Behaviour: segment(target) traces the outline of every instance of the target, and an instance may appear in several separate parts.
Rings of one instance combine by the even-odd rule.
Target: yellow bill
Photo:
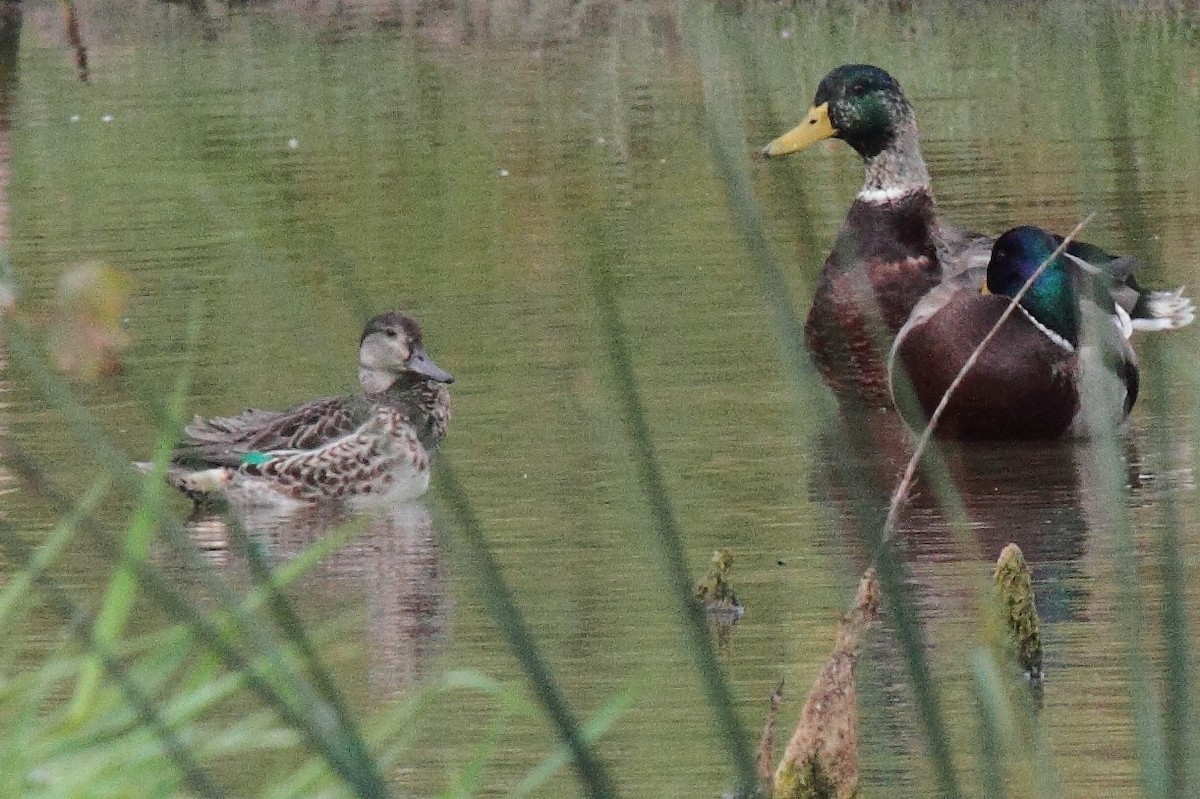
[[[796,127],[769,143],[761,152],[763,157],[777,157],[796,152],[822,140],[832,137],[836,134],[829,117],[827,101],[818,106],[812,107],[804,120]]]

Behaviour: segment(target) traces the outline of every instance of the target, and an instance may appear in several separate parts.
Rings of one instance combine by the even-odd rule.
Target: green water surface
[[[122,375],[77,394],[130,459],[148,456],[161,425],[160,407],[188,358],[184,328],[196,302],[202,319],[186,413],[227,414],[248,406],[273,408],[354,388],[357,335],[372,312],[402,306],[422,321],[430,354],[456,376],[447,453],[568,698],[585,718],[623,690],[635,697],[598,748],[626,797],[713,797],[732,785],[732,769],[703,698],[664,581],[615,393],[589,269],[611,273],[658,454],[696,576],[717,547],[734,548],[736,588],[748,610],[719,655],[746,724],[756,737],[772,687],[786,678],[783,738],[832,643],[834,626],[866,561],[828,476],[841,450],[832,400],[809,367],[792,370],[762,280],[735,220],[718,156],[750,187],[798,315],[862,176],[854,153],[837,141],[770,165],[752,162],[751,152],[800,119],[822,74],[842,62],[875,62],[899,78],[916,109],[941,211],[956,222],[995,232],[1031,221],[1064,232],[1093,210],[1089,240],[1146,257],[1145,283],[1200,289],[1200,50],[1186,20],[1125,11],[1113,17],[1020,5],[889,12],[881,7],[757,8],[729,16],[691,4],[618,4],[591,24],[553,32],[495,14],[494,31],[459,37],[251,10],[222,19],[215,42],[202,39],[175,8],[92,31],[93,82],[79,85],[47,19],[30,15],[14,118],[13,273],[30,315],[50,315],[57,275],[80,262],[102,261],[128,271],[136,285],[125,323],[132,340]],[[1068,797],[1135,797],[1137,780],[1109,527],[1091,477],[1090,449],[1065,446],[992,448],[954,461],[976,543],[960,546],[929,496],[916,500],[901,532],[950,724],[970,752],[976,724],[966,659],[974,644],[972,592],[1005,542],[1019,540],[1033,566],[1046,626],[1048,683],[1040,719]],[[415,536],[366,538],[313,575],[299,606],[311,623],[354,618],[329,657],[352,700],[367,711],[433,673],[464,667],[519,684],[521,677],[448,539],[421,527]],[[1159,597],[1154,544],[1167,500],[1183,518],[1183,559],[1190,578],[1197,572],[1195,457],[1198,327],[1142,339],[1144,392],[1124,439],[1127,505],[1144,552],[1148,609]],[[931,787],[902,663],[887,632],[875,637],[862,663],[864,797],[926,796]],[[497,707],[470,694],[422,716],[393,779],[399,796],[436,796],[487,735]],[[97,464],[32,384],[8,381],[9,434],[71,492],[82,493]],[[504,796],[557,745],[539,715],[506,718],[480,795]],[[9,513],[33,536],[57,518],[37,502],[13,502]],[[104,562],[80,557],[73,578],[86,596],[108,580]],[[536,795],[578,795],[569,767]],[[270,758],[235,779],[246,790],[271,779]],[[1147,619],[1150,652],[1158,654],[1157,615]],[[116,526],[128,506],[103,512]],[[1200,590],[1187,603],[1200,619]]]

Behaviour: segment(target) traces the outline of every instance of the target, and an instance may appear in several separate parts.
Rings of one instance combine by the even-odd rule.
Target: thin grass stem
[[[701,17],[705,24],[696,35],[700,72],[705,86],[705,117],[715,164],[724,183],[732,215],[762,281],[764,297],[773,310],[788,368],[795,384],[803,390],[814,382],[803,378],[811,373],[803,343],[802,329],[793,312],[782,279],[782,273],[764,232],[762,216],[745,172],[746,153],[735,145],[743,138],[735,132],[736,125],[723,110],[721,76],[728,74],[727,65],[718,61],[712,12]],[[915,695],[917,710],[940,794],[948,799],[962,796],[951,757],[950,746],[936,688],[926,658],[917,609],[904,578],[904,567],[896,560],[887,539],[880,535],[882,516],[869,498],[887,495],[870,484],[870,477],[844,465],[838,472],[851,485],[866,483],[863,490],[851,492],[860,536],[870,548]],[[855,453],[871,452],[871,442],[861,440],[864,430],[847,429],[847,437]]]
[[[914,480],[918,466],[929,448],[939,421],[954,394],[1006,320],[1016,311],[1020,301],[1038,278],[1058,256],[1062,254],[1079,233],[1095,216],[1095,211],[1083,219],[1063,240],[1059,245],[1040,265],[1011,300],[996,322],[969,356],[943,395],[920,435],[914,451],[907,464],[900,481],[893,492],[883,533],[885,537],[891,537],[894,533],[899,512],[906,501]]]
[[[459,480],[446,454],[441,453],[433,477],[436,491],[453,516],[471,567],[476,576],[476,585],[486,609],[517,659],[559,737],[570,750],[580,782],[592,799],[609,799],[617,796],[615,785],[603,764],[590,747],[572,710],[550,671],[504,577],[500,566],[486,541],[469,497]]]
[[[209,799],[220,799],[227,794],[211,779],[194,759],[188,746],[164,719],[156,707],[155,701],[141,690],[120,658],[116,656],[105,641],[97,637],[93,618],[70,599],[69,594],[43,569],[32,574],[33,582],[49,608],[65,623],[68,631],[85,645],[92,656],[98,658],[105,672],[118,688],[141,723],[153,732],[188,787],[199,796]],[[20,536],[8,523],[0,520],[0,548],[11,561],[17,563],[36,563],[39,556],[20,543]]]

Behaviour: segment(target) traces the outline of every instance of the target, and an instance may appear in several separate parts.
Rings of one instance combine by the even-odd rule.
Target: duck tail
[[[1183,294],[1183,287],[1172,291],[1152,291],[1143,293],[1137,309],[1138,313],[1132,321],[1134,330],[1153,331],[1171,330],[1184,327],[1192,323],[1195,317],[1195,307],[1193,301]]]
[[[232,469],[225,467],[210,468],[196,471],[177,469],[171,469],[167,476],[168,481],[177,488],[193,498],[221,492],[229,485],[233,473]]]
[[[219,467],[204,469],[195,469],[177,465],[170,465],[165,476],[167,482],[193,500],[198,507],[207,506],[211,499],[220,497],[230,483],[235,470],[228,467]],[[155,471],[155,465],[151,462],[134,462],[133,466],[138,472],[148,475]]]

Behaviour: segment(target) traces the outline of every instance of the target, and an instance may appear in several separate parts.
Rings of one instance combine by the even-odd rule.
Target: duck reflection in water
[[[198,547],[232,579],[250,582],[253,578],[245,547],[254,547],[270,568],[278,568],[330,536],[349,534],[348,541],[298,578],[286,592],[302,618],[325,619],[338,617],[340,610],[365,618],[365,634],[351,634],[350,641],[365,641],[371,702],[382,694],[390,697],[424,675],[429,662],[445,647],[451,604],[441,551],[428,510],[419,502],[390,502],[356,515],[332,506],[255,508],[252,512],[204,516],[188,521],[187,530]],[[358,654],[356,645],[333,650]],[[359,667],[356,662],[343,666],[352,669]]]
[[[957,615],[1006,543],[1020,545],[1037,581],[1039,609],[1048,622],[1076,617],[1087,592],[1081,568],[1097,516],[1087,470],[1094,456],[1089,443],[1029,442],[939,443],[937,455],[945,465],[948,487],[932,477],[930,469],[921,469],[896,520],[894,552],[906,561],[921,606]],[[880,437],[889,425],[878,417],[870,428],[859,428],[856,435],[829,433],[820,440],[822,467],[810,487],[817,501],[833,503],[844,535],[862,568],[869,564],[874,543],[884,526],[889,500],[911,452],[911,438],[902,421],[891,413],[889,436]],[[952,566],[957,563],[977,565],[966,572]],[[966,524],[966,537],[961,536],[960,520]],[[948,572],[960,577],[947,581]],[[893,446],[878,447],[881,440]]]
[[[428,489],[432,454],[444,437],[451,412],[447,386],[454,379],[427,356],[419,323],[402,311],[386,311],[366,322],[357,351],[360,393],[313,400],[284,411],[247,410],[237,416],[194,420],[172,456],[166,479],[196,502],[188,529],[197,546],[230,575],[254,578],[257,553],[265,553],[265,566],[277,567],[331,536],[352,532],[346,543],[298,579],[306,589],[293,594],[302,614],[324,619],[347,600],[365,613],[371,681],[379,691],[395,692],[419,676],[425,662],[443,646],[449,604],[439,551],[428,511],[414,500]],[[214,506],[229,510],[226,516],[211,515]],[[143,471],[152,471],[151,464],[138,464]]]

